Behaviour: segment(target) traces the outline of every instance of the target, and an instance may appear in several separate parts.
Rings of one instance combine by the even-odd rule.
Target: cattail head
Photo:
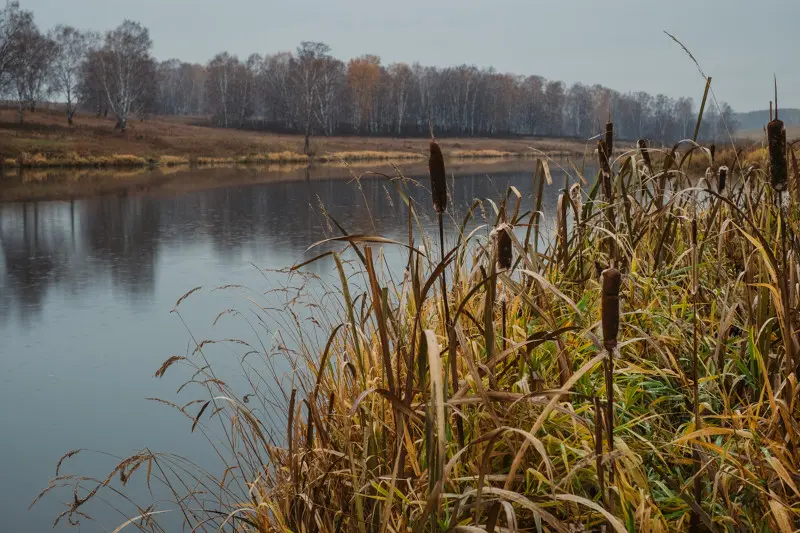
[[[498,267],[502,270],[507,270],[511,268],[513,259],[513,250],[511,237],[509,233],[513,227],[505,222],[505,216],[501,215],[500,222],[493,232],[494,234],[496,246],[496,258]]]
[[[767,124],[767,132],[770,166],[771,184],[774,190],[780,192],[786,190],[788,181],[788,173],[786,151],[786,132],[783,121],[776,118]]]
[[[719,167],[718,172],[718,192],[721,193],[724,191],[726,185],[726,181],[728,173],[728,167],[723,165]]]
[[[607,122],[605,128],[605,133],[606,155],[607,159],[611,160],[613,155],[614,133],[613,122]]]
[[[638,147],[645,165],[652,174],[652,163],[648,148],[647,143],[644,139],[640,139],[636,142]]]
[[[715,159],[716,148],[715,144],[712,143],[709,147],[710,156],[712,165],[714,165]]]
[[[582,191],[580,183],[576,183],[571,186],[569,190],[569,194],[574,211],[574,214],[576,223],[580,224],[581,220],[583,207],[582,200]]]
[[[447,205],[447,196],[446,175],[443,155],[439,146],[435,141],[431,141],[430,144],[429,170],[431,183],[431,190],[434,207],[437,213],[442,213],[446,211]]]
[[[598,142],[598,155],[600,167],[604,174],[611,174],[611,170],[609,162],[608,153],[608,149],[606,143],[602,138]]]
[[[611,353],[616,347],[620,321],[619,298],[619,293],[621,285],[621,274],[615,267],[604,269],[601,274],[602,282],[601,315],[604,347]]]

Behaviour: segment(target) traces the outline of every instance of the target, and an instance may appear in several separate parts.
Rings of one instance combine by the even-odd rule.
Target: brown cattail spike
[[[611,174],[611,172],[608,155],[608,149],[605,141],[601,139],[598,142],[598,155],[600,167],[604,174]]]
[[[509,233],[513,228],[505,222],[505,218],[503,215],[496,231],[497,263],[500,269],[504,270],[508,270],[511,268],[513,259],[513,250],[511,237]]]
[[[783,121],[775,119],[768,123],[767,127],[767,131],[770,165],[770,169],[771,185],[775,191],[780,192],[786,190],[788,181],[788,174],[786,150],[786,132]]]
[[[640,139],[637,141],[637,145],[645,164],[648,170],[652,173],[652,163],[648,149],[647,143],[644,139]]]
[[[431,190],[434,207],[437,213],[445,213],[447,206],[447,196],[446,175],[443,155],[439,146],[435,141],[431,141],[430,148],[429,169],[431,184]]]
[[[611,353],[616,347],[620,321],[619,293],[621,285],[621,274],[616,268],[612,267],[602,271],[602,287],[601,310],[603,337],[604,347]]]
[[[710,156],[711,160],[711,164],[714,165],[715,161],[716,145],[712,143],[709,147]]]
[[[721,193],[725,190],[726,182],[728,171],[728,166],[720,166],[718,170],[718,192]]]
[[[613,155],[614,133],[613,122],[607,122],[605,128],[605,136],[606,152],[606,156],[609,161],[612,160]]]

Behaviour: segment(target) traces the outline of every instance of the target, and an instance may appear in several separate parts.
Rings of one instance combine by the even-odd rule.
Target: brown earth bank
[[[23,124],[19,123],[16,109],[0,109],[0,156],[5,167],[102,167],[175,166],[183,165],[293,163],[308,162],[308,157],[303,154],[304,138],[300,135],[248,131],[214,128],[198,125],[203,117],[158,117],[140,121],[131,121],[126,132],[114,130],[114,119],[77,114],[74,127],[67,126],[65,115],[56,109],[45,109],[25,113]],[[372,160],[421,160],[427,157],[428,140],[421,138],[320,136],[312,138],[311,145],[314,162]],[[443,150],[451,158],[494,158],[548,155],[583,155],[589,148],[585,142],[568,139],[519,138],[507,139],[484,138],[444,138],[439,140]]]

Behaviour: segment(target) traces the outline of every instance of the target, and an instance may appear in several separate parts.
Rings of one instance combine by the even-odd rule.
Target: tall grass
[[[156,375],[184,367],[203,393],[179,410],[198,433],[216,422],[225,436],[220,453],[228,467],[218,474],[202,470],[176,456],[145,451],[128,458],[100,480],[59,474],[74,451],[64,457],[47,492],[72,486],[64,516],[79,521],[88,501],[113,495],[134,475],[169,488],[172,506],[192,531],[369,532],[589,531],[652,532],[685,530],[791,532],[800,528],[800,410],[797,351],[800,205],[794,190],[779,202],[767,202],[775,179],[767,170],[747,164],[718,169],[709,149],[687,140],[666,151],[658,167],[645,142],[613,158],[604,139],[597,147],[601,169],[597,176],[571,176],[571,182],[594,184],[587,192],[573,185],[560,201],[573,205],[571,224],[558,224],[563,235],[539,247],[543,182],[549,178],[549,161],[537,162],[532,199],[511,191],[497,202],[477,202],[465,213],[448,212],[441,150],[431,144],[431,174],[436,212],[459,230],[451,247],[424,234],[420,221],[431,210],[408,201],[408,188],[423,185],[401,176],[391,179],[407,206],[408,243],[349,233],[331,218],[343,249],[325,251],[312,261],[332,259],[340,281],[314,315],[327,332],[320,346],[304,333],[300,320],[291,319],[299,347],[280,347],[294,362],[294,382],[275,403],[260,386],[246,395],[223,382],[205,358],[201,341],[189,356],[167,360]],[[143,506],[127,526],[160,532],[164,508]],[[716,188],[684,170],[693,153],[720,178]],[[406,256],[405,273],[392,272],[377,247],[399,247]],[[266,348],[246,347],[270,361]],[[495,227],[494,241],[480,227]]]

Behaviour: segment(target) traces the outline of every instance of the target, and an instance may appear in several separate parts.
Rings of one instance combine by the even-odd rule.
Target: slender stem
[[[696,432],[703,427],[699,412],[699,377],[698,344],[698,306],[697,302],[698,288],[697,223],[693,219],[692,236],[692,291],[693,325],[692,371],[693,393],[693,413]],[[700,475],[700,457],[697,447],[693,446],[692,456],[694,480],[694,498],[697,505],[701,504],[702,485]],[[699,515],[693,510],[691,515],[690,532],[694,533],[699,530]]]
[[[605,361],[606,371],[606,388],[607,392],[606,419],[606,426],[609,457],[609,483],[614,483],[614,464],[611,455],[614,449],[613,433],[614,431],[614,400],[613,377],[614,369],[613,352],[607,349],[607,357]]]
[[[507,346],[506,336],[507,332],[507,303],[504,298],[502,305],[502,346],[502,350],[505,351]]]
[[[451,322],[449,308],[447,292],[446,269],[443,268],[441,275],[441,288],[445,321],[445,330],[447,335],[448,341],[449,364],[451,377],[451,382],[453,394],[457,393],[458,387],[458,379],[456,355],[455,336],[454,328]],[[441,261],[444,262],[445,258],[443,219],[443,213],[439,212],[438,217],[440,248],[440,253]],[[456,415],[457,432],[460,446],[463,448],[465,444],[463,421],[460,415]]]
[[[599,396],[594,396],[595,418],[595,445],[596,467],[601,497],[606,501],[606,505],[608,505],[608,499],[605,493],[604,471],[602,465],[603,444],[602,441],[602,431],[603,427],[602,420],[601,402]]]

